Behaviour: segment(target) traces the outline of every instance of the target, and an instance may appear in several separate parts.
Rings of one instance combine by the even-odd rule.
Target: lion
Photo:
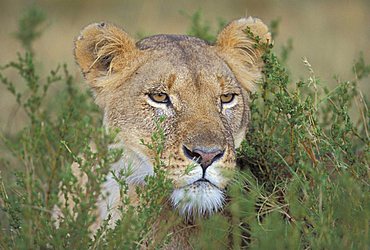
[[[93,230],[99,228],[103,220],[111,216],[110,225],[114,228],[114,222],[120,218],[120,214],[116,208],[120,205],[120,190],[113,174],[130,166],[132,173],[126,180],[132,190],[138,185],[145,185],[145,177],[154,173],[152,160],[155,154],[140,141],[148,141],[156,128],[156,120],[165,117],[162,124],[165,140],[162,156],[164,162],[169,163],[165,170],[167,177],[173,182],[173,189],[169,198],[171,204],[170,208],[176,211],[179,217],[186,218],[193,216],[209,216],[221,210],[225,202],[225,189],[232,179],[236,170],[236,151],[245,136],[250,118],[249,102],[251,93],[262,76],[263,61],[261,57],[265,50],[246,33],[251,32],[262,42],[267,44],[271,42],[271,36],[266,25],[259,18],[245,17],[231,22],[220,31],[214,45],[195,37],[184,35],[156,35],[145,38],[137,42],[123,30],[112,24],[104,22],[91,24],[84,28],[75,42],[74,52],[76,61],[79,66],[86,81],[94,93],[95,101],[103,112],[103,122],[105,127],[118,129],[117,142],[113,147],[123,147],[125,153],[120,160],[111,166],[112,173],[108,175],[102,189],[108,197],[98,201],[99,218]],[[173,229],[172,241],[165,247],[169,249],[192,249],[188,239],[196,230],[196,226],[178,233],[178,227]],[[131,198],[135,201],[135,192],[130,192]],[[191,171],[186,171],[189,164],[193,164]]]

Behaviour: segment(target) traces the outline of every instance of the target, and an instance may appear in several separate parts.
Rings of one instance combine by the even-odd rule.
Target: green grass
[[[369,76],[370,68],[361,55],[353,67],[354,79],[347,81],[338,80],[335,89],[327,89],[306,59],[302,62],[307,68],[307,75],[295,83],[290,80],[289,71],[280,63],[286,61],[293,46],[289,43],[283,47],[281,59],[277,57],[274,48],[269,49],[263,58],[265,63],[264,73],[265,77],[251,101],[252,119],[249,132],[238,153],[238,165],[242,170],[228,190],[230,200],[224,212],[201,222],[199,235],[191,240],[196,248],[203,249],[226,248],[225,242],[230,241],[234,249],[244,248],[257,249],[368,249],[369,242],[369,112],[366,97],[356,87],[358,81]],[[159,120],[157,131],[150,142],[143,142],[158,154],[154,161],[157,177],[147,177],[148,186],[138,190],[140,205],[135,209],[127,197],[127,184],[119,178],[123,200],[123,216],[113,231],[104,225],[94,239],[90,238],[88,228],[94,221],[93,211],[100,187],[109,169],[110,164],[116,161],[121,152],[108,150],[108,146],[114,139],[114,131],[107,133],[101,126],[101,115],[90,94],[82,91],[69,73],[66,65],[58,66],[48,76],[40,75],[34,61],[38,51],[31,51],[32,44],[39,35],[39,28],[45,19],[43,14],[33,10],[21,20],[17,36],[25,48],[14,61],[0,67],[0,81],[4,84],[28,117],[24,128],[13,136],[2,131],[1,138],[7,150],[0,163],[0,249],[106,249],[117,248],[126,249],[139,248],[150,231],[150,227],[161,212],[161,202],[170,188],[170,184],[166,179],[160,155],[164,139]],[[61,205],[57,194],[60,189],[73,195],[74,210],[63,209],[64,219],[58,230],[53,225],[51,213],[55,204]],[[192,18],[189,33],[210,40],[215,38],[208,24],[202,21],[201,13],[197,12]],[[80,186],[71,169],[72,162],[78,162],[90,180],[84,189]],[[165,227],[160,234],[161,238],[150,246],[159,247],[170,238]],[[63,86],[58,96],[50,96],[49,88],[56,84]],[[349,110],[355,110],[360,119],[354,120],[349,114]],[[13,79],[10,72],[17,72],[17,77]],[[25,23],[35,25],[26,28]]]

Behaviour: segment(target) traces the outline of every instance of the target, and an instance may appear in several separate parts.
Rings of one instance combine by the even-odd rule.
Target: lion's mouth
[[[203,178],[203,177],[199,179],[188,185],[186,186],[194,186],[203,185],[207,183],[209,185],[214,187],[218,189],[220,189],[220,188],[209,180],[205,178]]]
[[[204,178],[201,178],[199,179],[193,183],[200,182],[206,182],[210,183],[210,181]]]

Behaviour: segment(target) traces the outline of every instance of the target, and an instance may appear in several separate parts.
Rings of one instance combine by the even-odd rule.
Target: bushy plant
[[[369,114],[366,97],[357,89],[358,80],[368,77],[370,70],[362,55],[354,66],[355,78],[350,81],[338,81],[335,89],[329,90],[322,83],[307,60],[303,60],[309,75],[296,83],[292,83],[288,72],[270,46],[261,43],[246,29],[246,36],[251,36],[256,42],[256,46],[265,46],[267,51],[263,58],[265,64],[264,73],[265,77],[257,92],[252,95],[251,106],[252,117],[249,131],[238,153],[238,164],[242,170],[228,189],[229,201],[223,212],[200,222],[200,233],[192,241],[195,247],[201,249],[228,248],[230,242],[233,248],[270,249],[367,249],[369,245],[369,136],[368,132]],[[89,93],[80,90],[65,65],[56,67],[48,76],[41,76],[35,64],[35,53],[31,53],[32,43],[39,34],[38,28],[44,19],[44,15],[34,9],[20,21],[18,36],[26,51],[18,54],[18,59],[0,67],[0,80],[14,97],[17,103],[25,112],[28,118],[24,129],[13,135],[2,132],[1,137],[8,151],[2,155],[0,179],[0,248],[9,249],[41,248],[52,249],[133,249],[143,247],[160,248],[170,237],[164,224],[156,239],[149,240],[152,234],[151,226],[161,214],[163,201],[171,188],[171,183],[166,178],[161,154],[165,138],[161,126],[162,120],[157,121],[157,130],[150,141],[141,142],[157,154],[153,161],[156,176],[147,176],[147,185],[136,189],[140,202],[135,208],[127,197],[128,188],[124,178],[127,173],[114,176],[121,186],[122,208],[123,215],[114,229],[108,228],[109,218],[93,238],[88,231],[95,219],[94,211],[101,186],[109,172],[109,166],[126,152],[119,150],[109,150],[107,146],[114,141],[115,131],[107,131],[102,128],[101,116]],[[192,18],[190,33],[211,41],[215,39],[208,24],[203,25],[201,13],[197,12]],[[62,210],[63,217],[57,229],[51,215],[56,205]],[[286,61],[292,47],[290,41],[282,50],[282,62]],[[59,84],[58,95],[49,98],[50,86]],[[7,77],[8,70],[15,70],[19,77],[16,81]],[[358,111],[358,121],[354,121],[349,114],[349,110],[354,108]],[[81,178],[77,178],[73,167],[77,164]],[[82,186],[80,182],[86,176],[89,182]],[[177,219],[169,220],[172,225],[178,223]],[[26,19],[38,17],[33,23]],[[25,23],[32,25],[26,29],[23,27]]]

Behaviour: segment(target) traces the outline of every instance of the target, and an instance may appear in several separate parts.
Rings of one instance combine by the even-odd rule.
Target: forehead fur
[[[198,38],[193,37],[184,35],[156,35],[144,39],[140,41],[136,44],[137,48],[142,51],[153,52],[155,53],[151,53],[153,61],[156,61],[158,57],[167,58],[164,60],[169,60],[173,66],[179,66],[183,65],[190,69],[195,69],[195,67],[202,68],[207,68],[211,69],[210,64],[216,64],[223,60],[218,57],[216,53],[210,49],[209,44],[205,41]]]
[[[174,46],[178,45],[185,44],[189,46],[204,46],[209,45],[207,42],[198,38],[184,35],[165,35],[161,34],[163,35],[156,35],[149,37],[143,39],[136,44],[138,48],[143,50],[150,49],[161,49],[168,48],[168,46]]]
[[[194,82],[199,75],[212,75],[217,76],[228,75],[232,75],[232,73],[224,61],[216,52],[209,43],[198,38],[184,35],[157,35],[155,36],[147,37],[136,44],[137,48],[142,51],[150,53],[151,57],[147,62],[150,66],[155,68],[160,71],[175,71],[171,73],[176,73],[181,68],[186,68],[188,74],[192,74]]]
[[[141,86],[138,88],[149,88],[158,91],[166,92],[167,90],[184,91],[191,94],[204,88],[205,93],[210,92],[218,93],[219,89],[231,82],[236,84],[236,80],[231,70],[225,62],[208,43],[198,38],[182,35],[158,35],[146,38],[137,43],[136,46],[142,51],[151,55],[146,62],[138,69],[137,74],[132,77],[140,80],[138,82],[146,82],[146,86]]]

